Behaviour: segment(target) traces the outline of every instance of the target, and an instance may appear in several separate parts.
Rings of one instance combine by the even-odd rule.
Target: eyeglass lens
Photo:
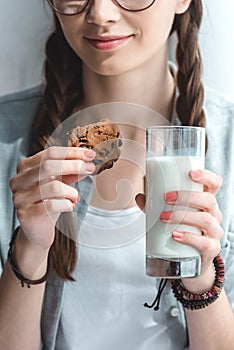
[[[68,15],[74,15],[80,13],[85,9],[88,4],[89,0],[48,0],[49,3],[52,8],[57,12],[61,14]],[[140,11],[145,9],[149,7],[153,4],[155,0],[115,0],[119,5],[121,7],[127,10],[132,11]]]

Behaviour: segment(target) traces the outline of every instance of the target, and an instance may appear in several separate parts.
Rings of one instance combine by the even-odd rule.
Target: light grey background
[[[0,17],[0,95],[9,93],[36,85],[41,81],[44,45],[47,35],[51,28],[51,16],[45,0],[1,0]],[[203,0],[205,9],[204,16],[200,38],[200,42],[204,64],[204,82],[208,85],[234,98],[234,0]]]
[[[50,11],[46,5],[46,0],[0,0],[0,95],[12,92],[36,85],[40,82],[42,73],[42,64],[44,57],[44,46],[46,38],[51,28],[51,18]]]
[[[204,80],[208,85],[217,89],[229,95],[234,100],[234,0],[203,0],[204,6],[204,15],[200,37],[200,43],[204,64]]]

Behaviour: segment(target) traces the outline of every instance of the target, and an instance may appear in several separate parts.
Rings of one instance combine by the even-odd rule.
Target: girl
[[[233,279],[234,253],[233,200],[233,166],[234,162],[233,143],[233,121],[234,107],[209,90],[204,91],[201,80],[201,60],[197,40],[202,14],[201,0],[71,0],[50,0],[49,4],[54,12],[55,28],[46,44],[45,81],[42,90],[38,88],[1,99],[0,111],[2,120],[1,141],[3,158],[1,216],[2,227],[0,246],[2,273],[0,284],[0,348],[10,350],[53,349],[57,350],[130,349],[170,349],[213,350],[218,349],[227,350],[232,349],[234,320],[232,307],[234,302]],[[158,123],[162,114],[164,124],[206,126],[207,137],[206,170],[197,169],[189,174],[192,180],[204,186],[203,193],[179,191],[165,194],[165,202],[176,201],[176,205],[182,205],[190,195],[190,206],[199,210],[185,213],[181,223],[200,228],[203,236],[197,236],[187,232],[172,233],[173,240],[191,246],[200,251],[202,263],[201,275],[193,279],[184,279],[174,286],[175,297],[168,282],[162,294],[159,312],[144,308],[142,304],[159,290],[159,280],[144,275],[144,237],[140,234],[115,244],[111,241],[123,231],[127,234],[144,227],[144,208],[145,200],[141,169],[131,161],[135,157],[140,164],[144,162],[143,154],[133,150],[128,160],[120,159],[114,167],[93,178],[95,152],[84,148],[46,147],[54,130],[72,114],[102,104],[116,102],[154,111],[154,124]],[[148,120],[139,121],[135,113],[135,130],[131,119],[125,121],[124,138],[144,144],[141,128],[147,126]],[[173,67],[167,60],[168,39],[174,31],[178,37],[177,56],[178,68]],[[97,240],[98,227],[106,227],[112,236],[106,248]],[[79,222],[79,236],[85,238],[91,232],[95,238],[92,245],[72,239],[74,230]],[[164,222],[179,223],[174,211],[174,215],[160,214]],[[132,185],[130,193],[121,183],[121,179]],[[225,285],[223,289],[223,267],[220,253],[225,262]],[[77,224],[70,215],[73,211],[77,213]],[[8,188],[8,179],[13,196],[13,203]],[[12,232],[17,227],[11,239]]]

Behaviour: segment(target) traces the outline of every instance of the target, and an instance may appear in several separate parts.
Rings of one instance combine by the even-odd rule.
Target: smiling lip
[[[132,35],[127,35],[129,36],[105,36],[85,37],[86,40],[95,48],[102,51],[115,49],[117,47],[121,45],[128,40],[131,36]]]

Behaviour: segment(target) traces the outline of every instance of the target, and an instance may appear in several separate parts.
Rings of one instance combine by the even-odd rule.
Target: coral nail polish
[[[176,201],[178,196],[177,193],[178,192],[173,191],[175,192],[168,192],[164,194],[164,197],[165,201],[170,202],[174,202]]]
[[[160,219],[164,221],[167,221],[171,219],[173,215],[173,213],[171,212],[161,212],[160,215]]]

